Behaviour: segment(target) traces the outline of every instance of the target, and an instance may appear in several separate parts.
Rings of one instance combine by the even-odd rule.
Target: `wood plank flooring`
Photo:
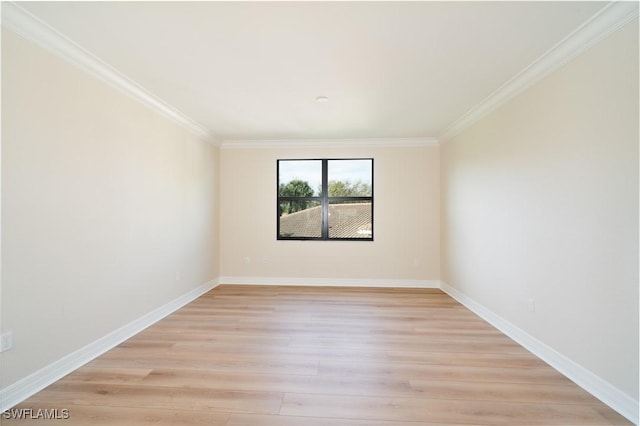
[[[625,425],[629,422],[439,290],[268,286],[232,286],[222,285],[20,404],[16,409],[69,409],[69,420],[1,419],[2,425],[112,425],[312,426],[515,425]]]

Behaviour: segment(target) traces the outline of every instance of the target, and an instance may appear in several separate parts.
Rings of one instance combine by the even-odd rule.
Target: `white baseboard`
[[[206,283],[118,329],[75,351],[20,380],[0,390],[0,412],[7,410],[92,360],[138,333],[217,286],[219,282],[217,279]]]
[[[331,278],[308,278],[286,277],[249,277],[225,276],[219,278],[220,284],[255,285],[288,285],[311,286],[330,286],[353,287],[378,287],[401,288],[440,288],[440,281],[436,280],[415,280],[393,279],[353,279]]]
[[[638,402],[625,393],[593,373],[537,339],[449,285],[437,280],[352,279],[302,278],[283,277],[279,278],[263,277],[221,277],[200,286],[78,350],[39,370],[0,391],[0,412],[8,409],[24,400],[153,324],[220,284],[255,285],[343,286],[364,287],[421,288],[439,288],[557,370],[631,421],[638,425]]]
[[[453,298],[508,336],[584,389],[635,424],[639,424],[639,402],[627,394],[559,352],[533,337],[523,330],[493,312],[484,306],[460,292],[446,283],[441,282],[440,288]]]

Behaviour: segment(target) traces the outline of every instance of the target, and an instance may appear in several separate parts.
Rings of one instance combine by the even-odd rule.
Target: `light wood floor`
[[[447,424],[500,425],[618,425],[630,423],[439,290],[310,287],[234,286],[222,285],[22,403],[16,408],[69,409],[69,420],[1,420],[3,425],[110,425],[309,426],[406,426]]]

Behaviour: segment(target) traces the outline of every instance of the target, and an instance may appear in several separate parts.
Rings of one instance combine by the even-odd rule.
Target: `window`
[[[282,240],[356,240],[373,241],[373,158],[366,159],[323,159],[277,160],[277,239]]]

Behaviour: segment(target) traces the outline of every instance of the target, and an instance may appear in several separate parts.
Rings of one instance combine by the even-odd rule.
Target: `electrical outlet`
[[[13,337],[12,332],[8,332],[3,334],[0,336],[0,352],[3,352],[8,350],[12,348],[13,346]]]
[[[181,273],[180,271],[176,271],[175,274],[175,279],[176,281],[180,281],[181,279]]]
[[[252,259],[248,256],[247,255],[244,259],[244,263],[246,264],[250,264],[251,260]]]
[[[528,302],[528,308],[529,312],[535,312],[536,308],[535,301],[534,299],[529,299]]]

